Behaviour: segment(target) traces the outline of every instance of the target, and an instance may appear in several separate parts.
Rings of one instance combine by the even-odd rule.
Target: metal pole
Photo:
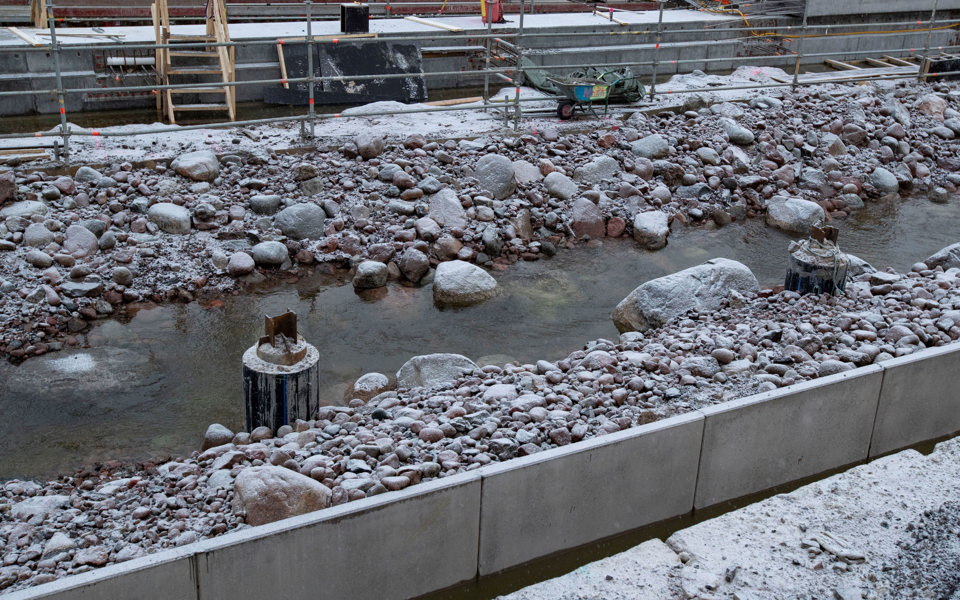
[[[525,81],[523,72],[521,68],[521,64],[523,53],[522,46],[517,55],[517,69],[514,74],[514,78],[517,84],[516,88],[514,122],[514,127],[515,131],[519,129],[521,116],[520,91],[520,84]],[[521,16],[522,14],[522,3],[521,5]]]
[[[935,0],[931,14],[926,43],[924,52],[922,65],[918,72],[918,81],[923,81],[929,71],[929,53],[932,35],[932,32],[938,6],[939,0]]]
[[[492,6],[496,0],[480,0],[486,3],[487,29],[488,36],[492,35]],[[485,70],[489,70],[491,61],[491,46],[493,42],[489,37],[486,39]],[[485,72],[484,77],[483,102],[485,109],[489,99],[489,74]]]
[[[801,35],[797,49],[797,56],[792,83],[792,89],[796,90],[798,83],[798,79],[804,43],[805,37],[807,30],[807,22],[809,2],[805,2],[802,23]]]
[[[47,15],[50,32],[51,42],[51,49],[54,55],[56,81],[61,127],[61,136],[63,140],[63,156],[65,162],[69,160],[69,137],[70,133],[67,124],[65,105],[65,94],[63,85],[60,56],[60,44],[57,42],[54,13],[54,2],[51,0],[47,5]]]
[[[659,50],[662,36],[663,14],[663,4],[664,0],[658,0],[659,4],[659,12],[653,67],[650,94],[650,100],[653,101],[655,95],[655,91],[657,76],[657,72],[659,61]]]
[[[520,39],[522,39],[524,28],[524,20],[525,4],[524,0],[520,0],[519,22],[518,31],[518,35],[519,39],[517,41],[519,42]]]
[[[308,108],[309,120],[309,137],[312,139],[315,133],[315,78],[313,57],[314,47],[314,42],[312,34],[312,5],[311,0],[306,0],[307,34],[308,63],[309,83],[309,104]]]

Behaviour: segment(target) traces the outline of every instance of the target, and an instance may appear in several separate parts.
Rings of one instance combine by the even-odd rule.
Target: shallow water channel
[[[415,288],[392,285],[376,299],[357,296],[346,277],[316,274],[297,281],[225,299],[224,305],[209,309],[196,302],[139,309],[129,322],[103,321],[89,333],[87,347],[29,360],[18,366],[0,364],[0,477],[52,477],[92,462],[112,459],[141,460],[164,454],[186,454],[198,447],[208,423],[220,422],[235,430],[242,426],[240,356],[262,333],[262,316],[292,309],[298,313],[300,332],[321,351],[322,401],[341,404],[345,387],[364,372],[394,373],[412,355],[440,352],[462,353],[480,362],[556,360],[595,338],[616,339],[617,333],[609,316],[613,307],[638,284],[721,255],[749,265],[764,286],[783,282],[789,236],[754,221],[718,229],[686,228],[672,232],[666,249],[653,253],[640,250],[629,240],[607,240],[599,247],[562,251],[552,259],[516,264],[507,271],[493,273],[505,292],[497,299],[466,309],[439,310],[433,306],[431,287]],[[841,247],[880,268],[890,266],[902,271],[940,248],[960,240],[960,200],[941,206],[921,199],[870,205],[848,220],[839,222]]]

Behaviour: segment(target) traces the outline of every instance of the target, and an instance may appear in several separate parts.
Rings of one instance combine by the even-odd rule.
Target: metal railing
[[[307,74],[302,77],[257,79],[225,83],[228,87],[306,84],[309,99],[304,114],[161,128],[151,126],[133,130],[126,128],[120,133],[92,129],[84,131],[69,127],[67,115],[68,97],[105,91],[102,87],[66,87],[61,64],[65,47],[58,35],[54,3],[47,4],[50,43],[33,46],[0,48],[0,53],[42,52],[51,54],[55,71],[53,88],[37,90],[0,90],[0,97],[45,96],[57,98],[60,126],[50,131],[31,133],[0,133],[0,139],[56,138],[62,150],[59,158],[69,161],[71,137],[125,137],[171,131],[257,126],[283,122],[300,123],[303,139],[314,137],[317,122],[343,117],[340,113],[324,114],[315,111],[316,86],[329,82],[366,81],[415,77],[483,81],[483,101],[478,107],[435,106],[398,111],[364,112],[365,116],[472,110],[497,111],[507,126],[512,115],[514,128],[520,127],[524,104],[559,98],[553,97],[526,99],[519,97],[524,74],[520,62],[537,51],[529,44],[558,34],[524,30],[523,16],[529,4],[521,0],[517,31],[495,34],[489,22],[484,33],[469,32],[349,39],[357,43],[434,43],[438,41],[465,40],[483,51],[483,68],[471,70],[436,70],[419,73],[320,76],[315,73],[312,62],[314,46],[340,43],[336,37],[314,35],[311,2],[306,1],[306,37],[297,41],[307,45]],[[738,35],[728,41],[734,45],[757,36],[774,41],[776,52],[748,56],[726,55],[718,57],[666,58],[663,53],[685,42],[672,41],[665,45],[664,38],[703,37],[703,30],[685,27],[665,28],[662,3],[655,27],[615,29],[609,33],[639,38],[642,47],[650,52],[652,59],[604,62],[603,67],[638,69],[647,73],[636,77],[649,82],[647,98],[652,101],[671,92],[657,89],[658,80],[667,74],[714,66],[721,70],[739,65],[792,67],[792,80],[773,83],[757,83],[683,90],[687,92],[708,92],[805,86],[800,76],[800,62],[839,57],[849,60],[879,54],[920,57],[917,73],[891,73],[887,79],[932,78],[957,75],[957,71],[930,73],[922,63],[934,52],[951,51],[960,48],[956,34],[949,46],[933,46],[933,31],[957,30],[960,20],[938,18],[936,5],[927,21],[908,21],[809,26],[805,14],[799,26],[789,24],[764,27],[726,23],[721,31]],[[876,49],[835,52],[804,52],[812,38],[845,35],[855,39],[868,35],[888,36],[902,43],[904,31],[926,38],[922,48],[893,45]],[[585,46],[564,64],[536,66],[540,70],[567,72],[597,65],[595,54],[599,51],[618,52],[619,45]],[[164,85],[153,82],[142,85],[127,85],[109,88],[110,93],[159,93],[168,88],[188,89],[208,87],[207,83]],[[83,50],[155,50],[172,46],[160,43],[110,43],[83,44]],[[176,44],[177,48],[277,46],[276,38],[215,43]],[[491,79],[515,87],[512,100],[491,97]],[[573,43],[587,36],[598,37],[596,31],[564,34]],[[844,77],[844,81],[855,82],[876,78],[874,73],[863,77]],[[796,43],[795,51],[783,46]],[[491,4],[496,0],[482,0]]]

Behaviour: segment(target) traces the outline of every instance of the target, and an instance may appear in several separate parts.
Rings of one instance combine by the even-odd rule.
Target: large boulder
[[[175,172],[194,181],[212,181],[219,175],[219,162],[215,154],[211,151],[203,150],[180,155],[170,165]]]
[[[429,216],[433,220],[440,225],[451,228],[464,228],[467,223],[467,217],[459,198],[454,190],[450,188],[444,188],[432,195],[428,198]]]
[[[479,368],[475,363],[468,358],[458,354],[439,353],[411,357],[400,369],[396,374],[398,388],[409,388],[421,386],[427,387],[455,379],[466,373],[471,372]]]
[[[326,508],[332,495],[330,489],[321,483],[311,478],[284,467],[266,465],[246,468],[238,474],[235,481],[233,505],[236,511],[246,513],[246,522],[251,525],[260,525]]]
[[[955,243],[940,250],[927,258],[924,262],[928,267],[932,269],[939,266],[946,270],[952,268],[960,268],[960,243]]]
[[[184,234],[189,232],[191,228],[191,216],[189,212],[185,207],[172,203],[157,203],[150,207],[148,213],[149,219],[162,231],[172,234]]]
[[[546,189],[550,196],[556,197],[564,200],[568,200],[576,194],[579,188],[578,184],[565,175],[556,171],[547,174],[543,182]]]
[[[22,242],[26,246],[42,248],[55,241],[55,234],[42,223],[31,223],[26,229],[23,234],[23,238]]]
[[[46,204],[42,201],[28,200],[15,202],[0,209],[0,219],[5,219],[9,217],[23,217],[28,218],[33,215],[45,215],[49,210]]]
[[[265,241],[257,244],[252,248],[252,257],[256,265],[264,267],[281,267],[289,258],[287,247],[283,243],[276,241]]]
[[[386,285],[388,277],[388,266],[380,261],[366,260],[360,263],[357,267],[356,273],[352,281],[352,283],[355,289],[373,289],[383,287]]]
[[[442,306],[465,306],[475,304],[489,299],[497,295],[499,291],[497,282],[493,277],[481,268],[470,263],[459,260],[441,263],[437,266],[434,278],[433,294],[435,304]]]
[[[740,125],[731,119],[721,117],[720,122],[721,126],[731,142],[738,145],[749,145],[753,143],[755,139],[754,134],[748,129]]]
[[[577,237],[588,236],[592,238],[599,238],[604,236],[605,232],[605,225],[604,220],[598,206],[589,200],[581,198],[574,201],[572,208],[572,218],[571,227]]]
[[[812,227],[822,225],[825,217],[823,209],[817,204],[811,201],[795,198],[789,198],[777,196],[771,199],[767,204],[767,213],[766,220],[767,224],[785,231],[804,234],[809,233]]]
[[[895,174],[884,168],[878,166],[870,175],[867,182],[883,194],[895,193],[899,191],[899,182]]]
[[[474,173],[479,182],[481,189],[488,191],[497,199],[505,199],[516,191],[516,182],[513,161],[503,156],[495,154],[487,154],[479,159],[474,168]]]
[[[944,115],[945,111],[949,106],[947,100],[940,96],[935,94],[927,94],[920,98],[916,103],[915,107],[919,112],[940,121],[944,121]]]
[[[318,240],[324,236],[324,225],[326,217],[325,211],[319,206],[313,203],[302,203],[287,207],[278,213],[275,219],[275,223],[285,236],[295,240],[308,239]]]
[[[636,141],[631,144],[631,149],[634,154],[643,158],[652,159],[663,158],[669,154],[670,145],[664,137],[658,134],[652,134]]]
[[[643,331],[660,326],[690,310],[709,311],[720,307],[732,290],[744,294],[755,292],[759,287],[756,277],[745,265],[729,259],[716,258],[697,266],[646,282],[638,287],[619,303],[612,313],[613,322],[621,333],[628,331]]]
[[[662,211],[656,211],[640,212],[635,217],[633,223],[633,238],[647,250],[657,250],[666,246],[669,230],[668,215]]]
[[[99,250],[99,242],[96,236],[88,229],[81,225],[72,225],[67,228],[63,248],[64,252],[77,258],[81,258],[93,255]]]
[[[615,159],[606,155],[599,155],[590,162],[583,165],[577,168],[574,173],[574,178],[583,182],[593,184],[613,177],[620,169],[620,163]]]

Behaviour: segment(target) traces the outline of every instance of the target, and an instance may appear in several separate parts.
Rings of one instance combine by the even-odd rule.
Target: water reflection
[[[236,430],[241,424],[240,355],[261,335],[262,315],[297,310],[302,334],[320,349],[324,403],[340,403],[347,384],[366,371],[395,372],[410,356],[431,352],[456,352],[475,359],[496,354],[502,360],[559,359],[591,339],[617,336],[609,315],[616,303],[642,282],[721,256],[745,262],[765,285],[781,284],[786,266],[786,248],[790,237],[754,221],[711,230],[691,228],[672,232],[668,247],[656,253],[641,251],[628,240],[608,240],[600,247],[565,251],[550,260],[517,264],[507,272],[494,273],[505,293],[477,307],[439,310],[432,305],[432,289],[392,285],[376,296],[359,298],[344,276],[313,274],[294,283],[213,302],[138,309],[128,322],[104,321],[88,335],[88,348],[29,360],[18,367],[0,364],[0,478],[19,476],[48,477],[97,460],[150,458],[163,453],[182,454],[197,448],[207,424],[218,421]],[[902,270],[956,240],[960,203],[941,205],[915,200],[874,205],[839,225],[841,247],[881,268],[889,266]]]

